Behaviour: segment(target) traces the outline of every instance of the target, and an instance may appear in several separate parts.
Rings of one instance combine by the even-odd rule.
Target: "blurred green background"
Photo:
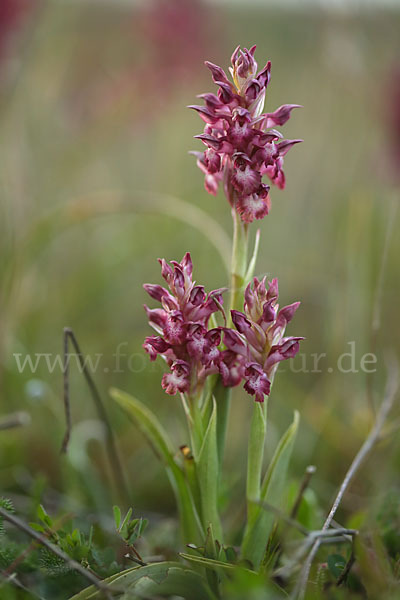
[[[287,189],[273,189],[271,214],[259,224],[262,235],[256,273],[279,277],[282,304],[301,299],[302,305],[287,333],[306,336],[300,357],[278,374],[270,403],[269,454],[296,407],[301,413],[301,429],[291,467],[292,478],[299,481],[308,463],[318,467],[312,484],[323,512],[372,423],[373,408],[382,400],[386,377],[385,354],[399,352],[399,178],[389,142],[391,73],[400,55],[400,13],[394,9],[337,11],[315,6],[215,5],[187,0],[141,4],[96,2],[3,2],[0,12],[0,280],[0,415],[26,410],[32,421],[24,427],[0,432],[0,493],[12,497],[23,510],[28,494],[40,493],[54,511],[71,510],[78,514],[110,515],[110,507],[118,498],[104,448],[104,434],[82,375],[71,365],[71,403],[74,426],[69,455],[60,457],[59,450],[64,431],[63,386],[60,365],[50,372],[42,360],[34,374],[27,367],[21,373],[14,355],[62,354],[64,326],[73,328],[84,354],[102,357],[94,376],[113,422],[129,484],[130,501],[139,513],[174,516],[174,499],[163,471],[140,435],[107,397],[111,385],[132,393],[156,411],[178,447],[188,441],[179,399],[164,395],[160,385],[162,364],[149,362],[140,344],[150,332],[142,306],[147,301],[142,282],[161,282],[157,257],[179,260],[188,249],[192,253],[196,280],[210,289],[228,284],[220,249],[227,240],[210,227],[208,217],[231,236],[231,213],[222,193],[216,199],[204,192],[202,175],[188,151],[202,147],[193,137],[202,131],[202,121],[185,106],[194,103],[197,94],[215,89],[204,63],[205,58],[226,68],[235,45],[256,46],[259,67],[272,60],[272,79],[268,90],[267,111],[287,102],[304,105],[284,127],[285,137],[305,139],[286,158]],[[378,506],[388,489],[399,488],[400,446],[397,435],[382,442],[345,499],[342,511],[351,513],[367,506]],[[246,447],[252,401],[240,387],[234,393],[224,480],[227,518],[234,522],[244,508],[236,498],[244,498]],[[340,372],[337,358],[354,347],[357,372]],[[361,357],[370,351],[377,354],[376,372],[372,377],[360,369]],[[380,298],[381,324],[376,336],[371,330],[376,296]],[[311,355],[325,353],[316,370]],[[122,355],[118,367],[114,356],[120,343]],[[391,417],[395,425],[400,415],[397,407]],[[347,371],[351,367],[349,357],[342,361]]]

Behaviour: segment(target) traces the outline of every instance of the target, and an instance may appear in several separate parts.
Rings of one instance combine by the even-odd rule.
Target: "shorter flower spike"
[[[145,308],[150,324],[159,335],[146,337],[143,346],[152,361],[161,356],[166,362],[170,371],[163,376],[162,386],[166,393],[173,395],[179,392],[194,394],[204,383],[206,376],[220,372],[220,363],[226,357],[220,347],[222,333],[220,327],[208,329],[208,323],[211,315],[216,312],[222,310],[224,289],[217,289],[207,294],[202,286],[195,283],[192,278],[193,265],[190,254],[186,253],[181,262],[160,260],[161,272],[168,286],[169,290],[158,285],[144,284],[144,288],[150,297],[161,303],[162,308],[155,309]],[[235,385],[240,382],[232,377],[226,380],[226,385]]]
[[[272,380],[279,362],[294,357],[299,350],[299,343],[304,337],[283,337],[287,325],[291,320],[299,306],[299,302],[294,303],[279,310],[278,299],[278,279],[273,279],[267,286],[265,277],[260,281],[255,277],[252,283],[247,286],[245,293],[244,313],[236,310],[231,311],[232,321],[238,332],[224,328],[224,342],[229,351],[241,357],[244,366],[243,377],[245,381],[244,388],[249,394],[254,395],[256,401],[262,402],[265,395],[269,395]]]

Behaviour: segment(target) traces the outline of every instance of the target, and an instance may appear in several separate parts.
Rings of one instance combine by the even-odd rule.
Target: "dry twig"
[[[117,484],[127,503],[129,504],[129,491],[124,474],[115,439],[112,427],[99,392],[93,379],[86,365],[85,360],[74,333],[71,328],[65,327],[64,332],[63,381],[64,389],[64,402],[66,422],[66,430],[62,444],[61,451],[66,454],[70,438],[72,425],[71,420],[71,414],[69,394],[69,339],[74,348],[79,361],[80,367],[90,390],[95,405],[99,416],[105,427],[106,431],[106,440],[109,458],[111,463],[112,470]]]
[[[312,477],[316,471],[316,467],[313,465],[309,465],[306,469],[304,476],[302,481],[295,501],[292,508],[290,515],[291,519],[295,519],[301,503],[303,496],[305,492],[308,487]]]

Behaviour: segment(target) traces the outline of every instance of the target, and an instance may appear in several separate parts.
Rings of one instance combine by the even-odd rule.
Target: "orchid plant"
[[[175,493],[180,516],[182,542],[190,548],[182,556],[192,565],[191,573],[179,563],[160,563],[133,569],[136,585],[139,571],[147,578],[152,569],[164,572],[165,589],[173,589],[176,595],[193,598],[221,598],[221,583],[233,564],[241,564],[254,575],[268,563],[268,541],[273,529],[274,516],[263,508],[263,502],[278,506],[284,489],[287,467],[298,424],[298,413],[280,441],[265,474],[263,472],[264,450],[267,427],[267,404],[279,363],[296,355],[302,337],[285,336],[285,331],[299,306],[299,301],[279,309],[278,300],[278,280],[253,277],[260,237],[257,231],[254,254],[248,259],[249,229],[252,222],[266,217],[271,209],[270,184],[282,189],[286,186],[282,162],[288,151],[301,140],[285,140],[276,127],[284,126],[296,104],[285,104],[273,112],[263,112],[266,93],[271,74],[271,62],[258,72],[254,45],[250,50],[237,48],[232,55],[231,81],[223,69],[206,61],[218,93],[201,94],[205,106],[192,106],[205,123],[204,132],[196,137],[206,146],[204,152],[194,152],[199,167],[205,175],[205,189],[211,194],[216,194],[221,183],[231,209],[233,221],[233,235],[230,289],[221,288],[208,292],[193,279],[193,268],[190,252],[186,253],[180,262],[159,260],[165,286],[146,283],[144,288],[157,307],[144,306],[149,322],[156,334],[145,338],[144,347],[151,360],[164,359],[167,369],[160,384],[167,395],[180,397],[188,425],[188,442],[179,452],[154,414],[136,398],[114,389],[111,393],[145,435],[164,463]],[[247,515],[240,548],[226,547],[219,505],[219,488],[232,387],[242,386],[254,405],[248,444],[247,482]],[[163,596],[164,583],[153,590]],[[191,591],[183,593],[184,585],[189,585]],[[199,574],[205,576],[199,584]]]

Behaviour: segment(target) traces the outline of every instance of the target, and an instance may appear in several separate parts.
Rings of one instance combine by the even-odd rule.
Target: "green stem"
[[[189,397],[187,406],[189,410],[189,414],[187,414],[187,419],[190,436],[191,449],[196,461],[197,459],[201,448],[204,435],[205,427],[204,428],[200,404],[200,399],[197,397]]]
[[[233,242],[231,268],[231,309],[237,309],[242,310],[243,289],[245,284],[245,279],[247,268],[248,240],[248,225],[242,221],[235,208],[232,208],[233,228]]]
[[[235,202],[234,192],[232,192],[231,204],[233,205],[232,209],[233,229],[233,239],[231,263],[231,280],[230,309],[243,309],[243,291],[247,268],[248,242],[248,225],[243,223],[234,206]],[[227,426],[229,418],[230,406],[232,394],[232,389],[223,387],[222,383],[219,379],[214,391],[214,395],[217,401],[217,440],[219,463],[221,469],[223,460],[225,447]],[[232,324],[230,312],[227,316],[228,325]]]
[[[218,380],[213,391],[213,395],[206,399],[202,411],[200,407],[199,398],[190,398],[187,415],[191,438],[191,442],[199,491],[200,491],[203,527],[206,529],[211,522],[217,538],[222,543],[222,530],[218,510],[218,498],[219,476],[223,459],[231,396],[231,389],[222,387],[222,382]],[[235,196],[232,197],[233,237],[231,268],[231,286],[230,309],[242,309],[244,288],[247,269],[248,239],[248,225],[243,223],[235,209]],[[213,396],[213,408],[210,412],[211,405],[210,401]],[[227,323],[231,323],[230,312]]]
[[[217,442],[218,454],[220,469],[222,468],[226,438],[226,434],[229,417],[230,406],[232,394],[232,388],[224,387],[220,378],[219,379],[214,390],[214,395],[217,405]]]

